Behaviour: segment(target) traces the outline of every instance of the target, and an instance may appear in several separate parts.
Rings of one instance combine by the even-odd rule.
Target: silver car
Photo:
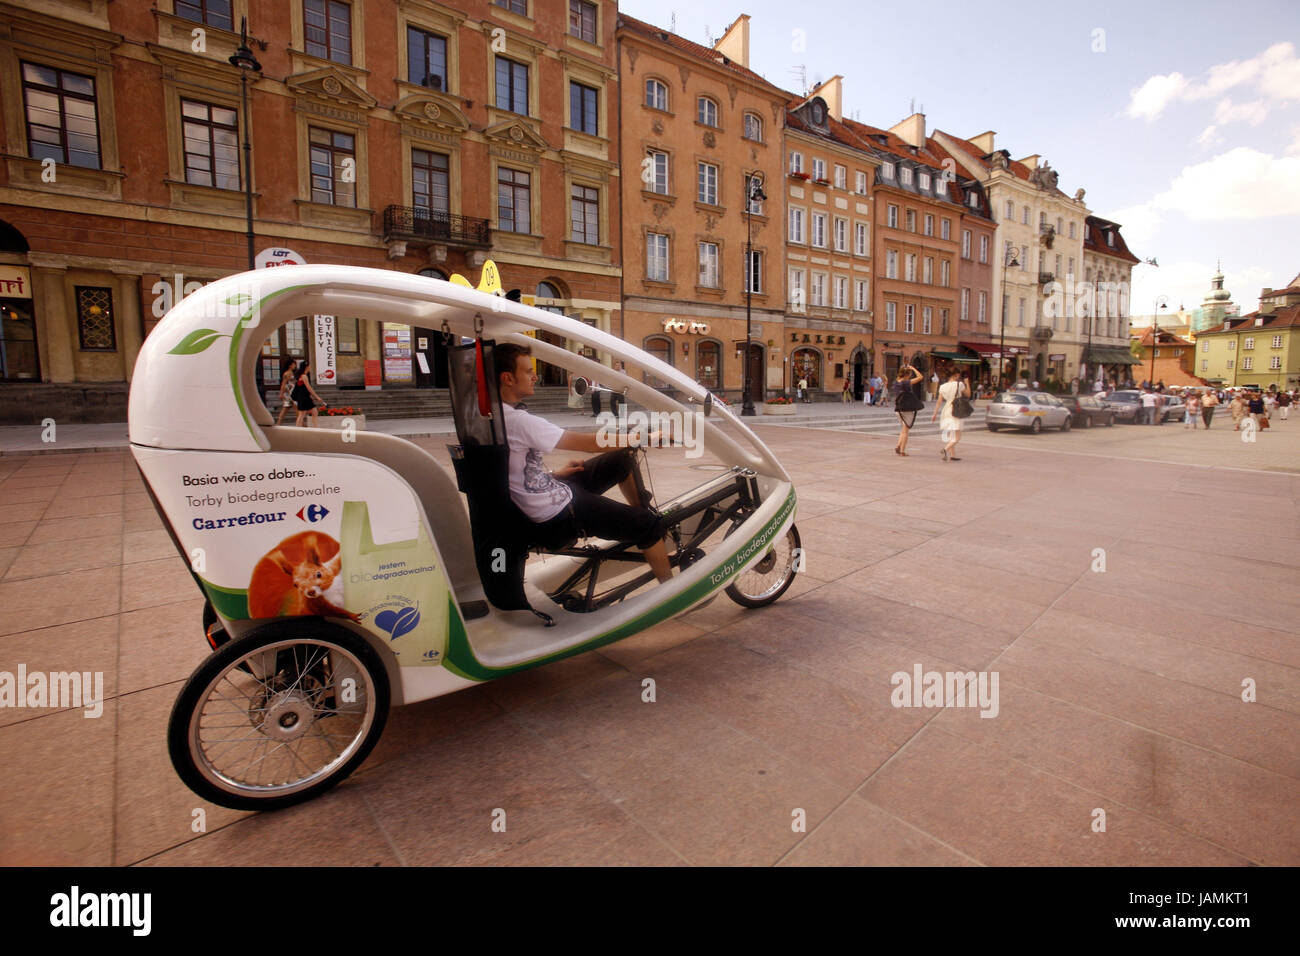
[[[1071,426],[1071,418],[1069,410],[1051,394],[1045,392],[1023,391],[1000,392],[987,407],[986,422],[990,431],[997,431],[1002,427],[1026,429],[1036,434],[1045,428],[1055,427],[1068,432]]]

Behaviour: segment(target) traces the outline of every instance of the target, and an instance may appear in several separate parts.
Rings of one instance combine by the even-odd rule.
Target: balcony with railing
[[[384,214],[384,235],[386,240],[403,240],[417,245],[439,243],[464,247],[487,248],[491,241],[490,222],[486,219],[449,214],[420,207],[393,206],[386,207]]]
[[[1045,340],[1052,339],[1055,330],[1050,326],[1046,325],[1037,325],[1032,328],[1031,333],[1034,339]]]
[[[1050,272],[1039,272],[1038,279],[1038,283],[1041,285],[1046,285],[1055,281],[1054,273]]]

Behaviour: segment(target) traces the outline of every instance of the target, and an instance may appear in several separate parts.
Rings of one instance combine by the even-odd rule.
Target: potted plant
[[[805,182],[810,181],[810,174],[805,172],[789,172],[789,177]]]
[[[787,397],[782,397],[778,396],[767,400],[763,403],[763,415],[788,416],[794,416],[797,411],[797,407],[793,400]]]
[[[322,409],[317,419],[318,427],[341,429],[347,427],[350,421],[353,427],[358,430],[366,430],[366,417],[363,411],[351,406],[332,406]]]

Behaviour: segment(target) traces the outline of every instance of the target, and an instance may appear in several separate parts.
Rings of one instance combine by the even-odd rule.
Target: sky
[[[1168,309],[1199,307],[1220,258],[1227,288],[1244,314],[1257,308],[1262,287],[1281,288],[1300,271],[1300,4],[1293,0],[1091,2],[1087,4],[982,5],[935,0],[925,4],[860,5],[839,0],[743,0],[620,0],[620,11],[670,30],[706,45],[741,13],[750,14],[750,68],[784,89],[802,93],[801,67],[809,87],[838,73],[844,77],[844,111],[868,124],[887,129],[923,106],[928,127],[968,138],[989,129],[1014,160],[1037,152],[1060,174],[1059,187],[1069,196],[1082,186],[1090,212],[1118,222],[1133,254],[1160,264],[1134,266],[1131,313],[1149,316],[1159,295],[1168,297]]]

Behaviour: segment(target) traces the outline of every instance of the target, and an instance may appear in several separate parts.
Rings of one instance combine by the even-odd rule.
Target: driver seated
[[[497,344],[494,354],[509,450],[509,489],[512,500],[547,535],[574,540],[587,535],[636,545],[660,583],[668,580],[672,573],[664,539],[662,519],[642,500],[638,488],[635,459],[630,449],[604,451],[596,434],[568,431],[524,409],[523,400],[533,395],[537,378],[532,366],[531,348],[512,343]],[[542,456],[557,449],[604,454],[584,460],[572,460],[564,467],[548,472]],[[622,504],[603,495],[616,483],[629,504]]]

